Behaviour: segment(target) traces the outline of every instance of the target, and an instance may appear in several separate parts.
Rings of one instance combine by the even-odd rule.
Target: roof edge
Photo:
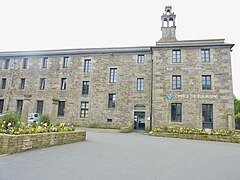
[[[135,46],[131,47],[113,47],[95,48],[85,48],[67,49],[63,49],[45,50],[39,50],[21,51],[12,51],[0,52],[0,56],[4,57],[11,56],[34,56],[53,55],[64,55],[83,54],[95,54],[114,53],[120,53],[141,52],[150,51],[151,46]]]
[[[224,39],[202,39],[200,40],[184,40],[174,41],[156,42],[156,46],[155,47],[187,47],[193,46],[191,47],[209,46],[230,46],[231,49],[234,45],[235,44],[230,44],[223,42],[226,40]]]

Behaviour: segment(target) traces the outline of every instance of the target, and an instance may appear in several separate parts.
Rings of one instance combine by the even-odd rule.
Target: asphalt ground
[[[87,129],[87,141],[76,143],[29,151],[0,157],[0,180],[88,180],[183,180],[240,180],[240,144],[190,140],[171,138],[166,138],[149,136],[144,133],[138,133],[134,132],[125,134],[115,130],[91,129]]]

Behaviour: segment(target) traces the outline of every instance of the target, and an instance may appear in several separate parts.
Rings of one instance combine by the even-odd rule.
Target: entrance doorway
[[[202,125],[204,130],[206,128],[213,129],[213,105],[211,104],[202,104],[202,119],[203,117],[202,122],[203,124]]]
[[[145,112],[134,112],[134,130],[145,130]]]

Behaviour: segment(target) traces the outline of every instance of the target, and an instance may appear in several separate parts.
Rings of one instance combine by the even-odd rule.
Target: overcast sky
[[[201,0],[197,1],[191,0],[0,0],[0,51],[21,50],[30,50],[49,49],[99,47],[139,46],[153,46],[161,37],[161,16],[166,5],[172,5],[173,11],[176,15],[176,35],[178,40],[205,39],[225,38],[225,42],[235,44],[231,53],[232,59],[233,82],[234,94],[240,99],[240,24],[238,20],[239,16],[239,5],[237,0]]]

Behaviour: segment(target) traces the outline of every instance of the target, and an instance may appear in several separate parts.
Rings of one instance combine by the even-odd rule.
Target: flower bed
[[[19,122],[18,126],[12,126],[10,122],[7,126],[2,125],[0,128],[0,133],[7,134],[17,135],[22,134],[30,134],[39,133],[56,132],[61,132],[74,131],[75,129],[76,128],[72,125],[68,123],[61,123],[57,125],[53,126],[53,125],[48,126],[47,123],[33,123],[25,125],[20,122]]]
[[[152,135],[163,137],[181,138],[186,139],[201,140],[214,141],[225,142],[240,143],[240,133],[236,131],[218,130],[203,129],[195,128],[197,129],[189,128],[180,128],[164,127],[154,128]]]
[[[50,117],[47,115],[43,115],[41,121],[36,123],[30,123],[26,124],[20,121],[18,113],[11,112],[6,114],[0,118],[0,154],[8,154],[25,151],[31,149],[37,149],[41,148],[70,143],[82,141],[86,140],[86,131],[75,131],[75,127],[69,123],[62,123],[55,125],[50,125]]]

